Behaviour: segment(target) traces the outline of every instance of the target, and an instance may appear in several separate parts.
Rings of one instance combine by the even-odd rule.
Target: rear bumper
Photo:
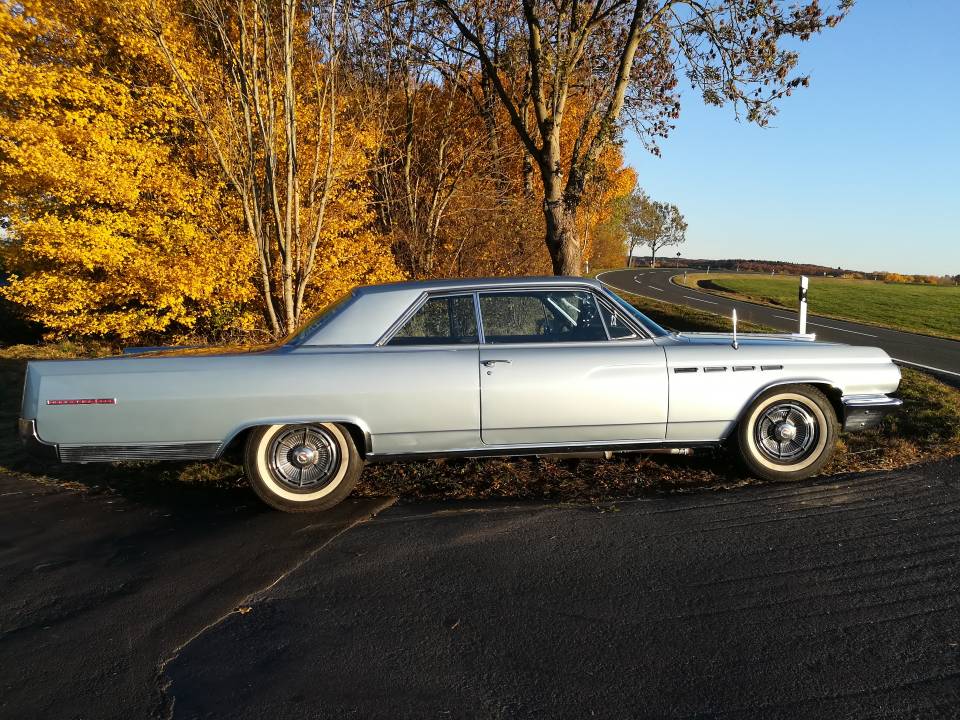
[[[40,439],[37,433],[36,425],[36,421],[32,419],[28,420],[21,418],[18,421],[18,433],[21,443],[25,445],[28,451],[33,455],[39,458],[57,461],[59,460],[59,454],[57,445],[52,443],[48,443]]]
[[[881,395],[864,395],[846,396],[841,399],[843,410],[843,431],[850,431],[867,429],[877,426],[880,422],[884,415],[899,408],[903,403],[902,399]]]

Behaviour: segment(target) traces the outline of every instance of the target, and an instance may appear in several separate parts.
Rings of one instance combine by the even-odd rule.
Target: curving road
[[[899,363],[927,370],[956,380],[960,379],[960,342],[809,314],[807,331],[816,333],[818,339],[855,345],[879,346]],[[744,301],[738,301],[681,286],[672,282],[671,278],[681,272],[675,269],[634,268],[600,273],[596,278],[613,289],[728,316],[735,307],[739,319],[766,325],[785,331],[796,332],[798,328],[798,312],[784,308],[775,308]]]

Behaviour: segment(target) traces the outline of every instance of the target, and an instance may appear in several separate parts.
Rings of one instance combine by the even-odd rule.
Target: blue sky
[[[811,84],[780,103],[780,113],[766,129],[735,121],[732,108],[706,108],[695,93],[685,93],[681,115],[671,136],[661,144],[662,158],[651,156],[633,136],[627,139],[626,161],[638,171],[639,183],[654,199],[676,203],[688,221],[687,242],[680,249],[686,257],[783,259],[858,269],[933,274],[960,274],[960,63],[955,29],[960,25],[960,1],[936,0],[903,3],[892,0],[861,0],[838,27],[801,44],[799,69],[811,75]]]

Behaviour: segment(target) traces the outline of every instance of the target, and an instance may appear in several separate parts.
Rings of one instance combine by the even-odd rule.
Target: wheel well
[[[238,464],[242,464],[243,453],[247,438],[254,427],[250,427],[240,431],[232,438],[228,442],[221,452],[219,457]]]
[[[802,383],[813,387],[821,391],[830,401],[834,409],[836,416],[838,422],[842,424],[843,420],[843,407],[841,399],[843,393],[837,388],[825,383]]]
[[[367,440],[366,435],[360,427],[354,424],[348,423],[338,423],[349,432],[361,459],[366,460],[367,452]]]
[[[242,462],[244,448],[249,434],[260,426],[254,426],[243,429],[232,438],[228,442],[221,452],[219,457],[235,462]],[[345,422],[336,423],[345,428],[349,433],[361,458],[365,460],[367,453],[367,440],[364,431],[357,425]]]

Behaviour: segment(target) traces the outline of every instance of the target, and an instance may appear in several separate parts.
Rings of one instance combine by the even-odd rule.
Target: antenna
[[[737,330],[737,312],[735,308],[732,311],[733,338],[732,343],[733,349],[738,349]]]

